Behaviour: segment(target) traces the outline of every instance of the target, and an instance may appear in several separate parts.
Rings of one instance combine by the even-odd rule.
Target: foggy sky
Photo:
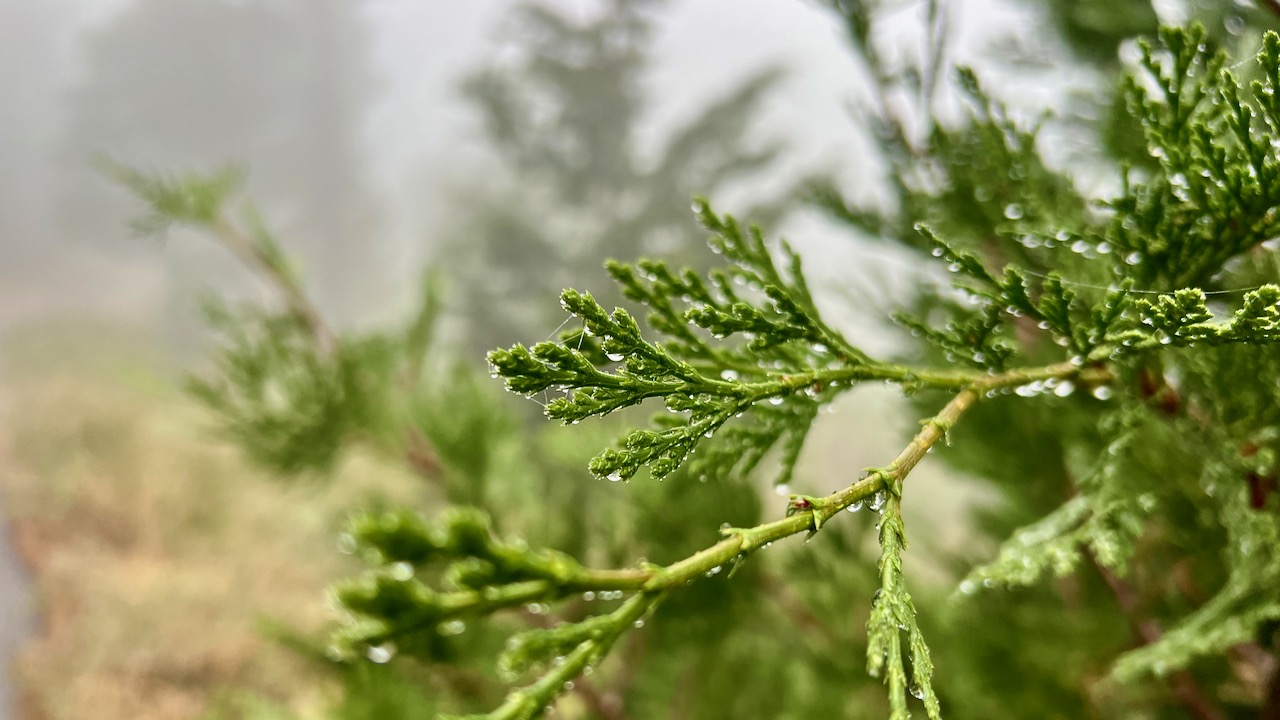
[[[839,170],[855,196],[875,181],[857,159],[862,154],[850,114],[860,101],[857,67],[845,45],[837,20],[817,3],[800,0],[673,0],[661,7],[652,55],[656,60],[646,86],[648,114],[641,128],[642,150],[657,151],[661,137],[739,79],[768,64],[782,64],[790,74],[757,123],[760,135],[784,138],[788,148],[774,182],[779,186],[808,170]],[[432,219],[449,201],[445,188],[468,175],[479,176],[490,166],[476,128],[477,114],[462,103],[456,86],[460,76],[502,51],[498,28],[517,0],[365,0],[360,4],[371,25],[376,82],[364,137],[365,159],[385,218],[382,229],[401,253],[393,257],[401,273],[425,257],[432,238]],[[10,49],[0,54],[23,88],[24,104],[10,104],[8,126],[0,124],[0,157],[29,168],[29,193],[38,196],[46,163],[52,162],[61,121],[59,101],[86,69],[76,41],[87,28],[109,19],[127,0],[0,0],[0,41],[9,41]],[[0,213],[24,215],[25,223],[0,215],[0,299],[10,318],[49,307],[90,307],[108,311],[117,304],[125,315],[152,302],[166,281],[162,264],[153,268],[133,257],[125,265],[95,247],[62,248],[45,230],[49,208],[36,198],[0,206]],[[956,53],[967,53],[1013,17],[994,0],[952,1]],[[25,36],[36,21],[43,25],[46,46],[14,50],[11,40]],[[800,224],[796,230],[801,248],[825,243],[822,226]],[[585,17],[596,12],[597,3],[587,0],[559,0],[553,4]],[[923,11],[924,2],[906,0],[893,14],[908,23]],[[65,291],[67,287],[93,287],[87,294]],[[255,158],[226,158],[251,165]],[[18,62],[36,63],[18,70]]]

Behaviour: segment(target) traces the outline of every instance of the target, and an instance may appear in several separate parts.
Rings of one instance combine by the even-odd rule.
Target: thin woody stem
[[[231,221],[225,214],[220,214],[210,228],[214,236],[246,265],[261,274],[278,288],[293,315],[303,324],[322,353],[331,353],[339,347],[339,339],[297,281],[263,245],[260,241]],[[434,479],[441,477],[443,470],[436,452],[430,441],[417,426],[407,425],[404,434],[403,458],[410,468],[423,477]]]
[[[814,532],[839,511],[890,488],[897,489],[934,445],[941,441],[961,417],[989,391],[1040,381],[1090,375],[1102,380],[1106,372],[1095,368],[1085,369],[1069,362],[978,377],[959,390],[936,415],[923,422],[920,430],[886,468],[875,469],[846,488],[821,498],[792,497],[789,516],[750,528],[725,529],[726,539],[670,565],[625,569],[574,569],[563,577],[519,583],[481,593],[471,591],[447,594],[451,602],[443,603],[461,615],[488,612],[529,602],[553,600],[586,590],[635,593],[611,615],[610,632],[594,640],[587,641],[566,656],[564,661],[531,685],[513,692],[501,707],[486,717],[495,720],[520,717],[523,711],[544,706],[565,690],[583,669],[603,656],[619,635],[635,621],[653,610],[668,592],[713,573],[726,564],[736,562],[775,541],[806,532]]]
[[[1069,362],[1039,368],[1014,370],[1002,374],[979,377],[958,393],[935,415],[922,423],[922,428],[888,466],[876,470],[841,490],[821,498],[803,499],[790,516],[750,528],[734,528],[726,530],[727,537],[718,543],[665,567],[600,570],[585,570],[568,579],[562,586],[568,591],[597,590],[654,591],[678,587],[730,562],[737,560],[771,543],[794,535],[819,529],[827,520],[855,503],[862,502],[893,484],[902,482],[930,450],[987,391],[1019,386],[1032,382],[1086,375],[1101,377],[1104,371],[1081,368]]]
[[[213,234],[248,266],[258,271],[279,288],[290,309],[314,337],[321,349],[327,352],[335,348],[337,343],[336,336],[323,319],[318,310],[295,280],[269,256],[260,243],[229,220],[225,215],[220,215],[211,228]]]
[[[1133,588],[1103,565],[1090,553],[1090,560],[1107,585],[1123,613],[1145,646],[1158,642],[1165,632],[1158,620],[1140,615],[1137,596]],[[1225,720],[1226,714],[1211,701],[1192,673],[1184,669],[1172,674],[1169,681],[1177,700],[1190,715],[1198,720]]]

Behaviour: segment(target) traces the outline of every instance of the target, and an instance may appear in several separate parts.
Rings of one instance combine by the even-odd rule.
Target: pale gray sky
[[[854,196],[875,186],[848,113],[859,101],[857,65],[847,50],[836,18],[812,0],[671,0],[661,8],[653,56],[656,61],[646,86],[650,113],[640,133],[645,145],[655,149],[667,132],[747,74],[766,64],[782,64],[791,73],[759,119],[757,133],[786,139],[789,149],[775,179],[779,186],[802,173],[818,169],[839,171]],[[398,266],[413,267],[430,238],[430,219],[450,201],[449,188],[484,172],[486,161],[475,126],[477,118],[460,100],[456,85],[460,75],[483,64],[501,49],[496,28],[519,0],[363,0],[374,37],[375,62],[380,78],[366,133],[373,177],[382,191],[387,230],[397,246],[407,249]],[[66,61],[60,70],[46,68],[40,82],[48,86],[42,97],[55,99],[77,73],[76,32],[107,17],[130,0],[48,0],[40,14],[80,21],[62,23],[61,55]],[[1025,20],[998,0],[952,0],[946,3],[953,21],[952,52],[968,58],[994,35],[1023,25]],[[820,246],[836,255],[825,267],[847,267],[856,247],[813,221],[791,225],[788,232],[802,249]],[[25,139],[0,138],[0,145],[23,146],[26,153],[51,152],[58,122],[55,116]],[[891,14],[905,26],[915,23],[926,8],[925,0],[904,0]],[[587,16],[598,11],[596,0],[560,0],[550,3]],[[107,279],[111,258],[79,259],[85,272]],[[894,48],[902,52],[918,52],[906,35]],[[146,283],[131,282],[128,290],[140,296]],[[81,256],[93,250],[75,249],[71,254]],[[252,163],[254,158],[229,158]]]

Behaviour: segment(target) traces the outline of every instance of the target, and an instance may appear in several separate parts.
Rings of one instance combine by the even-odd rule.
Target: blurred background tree
[[[634,257],[648,253],[676,254],[691,260],[698,257],[700,233],[687,222],[690,196],[743,185],[763,177],[783,149],[779,141],[751,138],[760,106],[768,101],[783,75],[777,67],[756,72],[708,102],[688,120],[668,132],[659,149],[642,147],[639,134],[648,106],[642,84],[651,68],[651,35],[661,0],[613,0],[585,20],[549,5],[530,3],[518,6],[502,21],[504,46],[493,64],[469,75],[461,85],[466,99],[477,112],[485,143],[498,156],[498,172],[460,193],[465,205],[447,261],[465,269],[458,283],[458,305],[465,309],[467,343],[478,352],[525,337],[531,328],[552,327],[551,315],[532,301],[568,285],[570,278],[597,276],[606,257]],[[773,194],[742,207],[765,223],[781,217],[785,192]],[[621,296],[605,294],[606,301],[617,304]]]

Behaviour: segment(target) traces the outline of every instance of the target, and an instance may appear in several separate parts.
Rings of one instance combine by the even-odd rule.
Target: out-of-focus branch
[[[1264,700],[1264,704],[1259,716],[1259,720],[1280,720],[1280,666],[1277,666],[1272,672],[1271,679],[1268,686],[1268,692],[1267,696]]]
[[[1109,588],[1117,603],[1144,645],[1153,644],[1163,636],[1164,632],[1160,623],[1152,618],[1143,617],[1140,612],[1138,596],[1131,586],[1097,561],[1090,552],[1090,560]],[[1226,720],[1226,714],[1211,701],[1192,674],[1186,670],[1180,670],[1170,675],[1170,684],[1179,702],[1190,715],[1198,720]]]
[[[278,288],[292,312],[307,328],[323,351],[330,352],[337,346],[337,338],[303,290],[275,258],[268,253],[262,244],[232,222],[223,213],[210,228],[216,237],[248,266],[261,274]]]
[[[260,274],[275,286],[284,298],[291,312],[306,328],[322,353],[333,353],[341,342],[302,287],[283,265],[281,259],[270,251],[267,242],[254,237],[228,218],[225,213],[220,213],[210,227],[215,237],[247,266]],[[430,441],[417,426],[407,425],[404,434],[403,457],[408,466],[419,475],[432,480],[441,479],[443,471],[438,455]],[[410,362],[420,368],[420,358]]]

